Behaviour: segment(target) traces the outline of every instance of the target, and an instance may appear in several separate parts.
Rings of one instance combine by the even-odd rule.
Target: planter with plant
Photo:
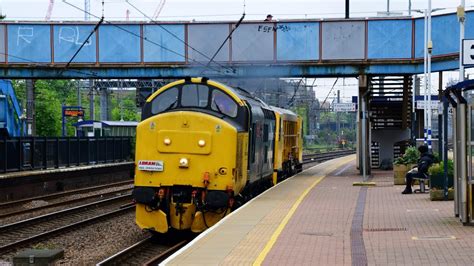
[[[439,164],[434,164],[429,168],[428,173],[430,177],[430,200],[444,200],[444,189],[445,185],[444,168],[444,163],[442,160]],[[454,200],[454,191],[453,186],[454,178],[454,171],[453,160],[448,159],[447,163],[448,173],[447,172],[448,178],[448,200]]]
[[[405,177],[407,172],[412,169],[412,168],[417,166],[417,162],[420,155],[420,154],[416,147],[408,147],[405,151],[404,155],[403,155],[395,160],[393,169],[394,171],[394,184],[397,185],[405,185]]]

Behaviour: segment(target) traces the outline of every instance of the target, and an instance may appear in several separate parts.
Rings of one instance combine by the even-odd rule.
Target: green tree
[[[12,85],[15,92],[15,94],[18,100],[20,101],[23,108],[26,108],[26,84],[25,80],[12,80]]]
[[[136,106],[135,99],[135,92],[125,91],[127,92],[119,92],[115,93],[116,97],[113,98],[111,102],[112,112],[112,120],[120,121],[123,118],[124,121],[140,121],[140,114]]]
[[[58,136],[61,134],[62,122],[61,105],[73,106],[77,106],[77,86],[78,84],[76,80],[38,80],[35,82],[36,90],[36,121],[37,135],[42,136]],[[119,120],[123,117],[125,121],[140,121],[140,113],[135,104],[135,91],[114,90],[111,94],[111,102],[109,107],[112,115],[111,120]],[[15,92],[23,107],[26,108],[26,85],[25,80],[13,80],[13,85]],[[89,91],[82,90],[80,94],[82,107],[86,110],[84,119],[90,119],[89,100]],[[77,122],[77,118],[66,118],[66,130],[67,136],[73,136],[75,129],[72,125]],[[95,100],[95,116],[96,120],[100,120],[100,96],[96,94]]]
[[[47,86],[43,84],[39,83],[36,87],[36,133],[39,136],[59,136],[61,133],[61,103],[57,94],[54,90],[52,90]]]

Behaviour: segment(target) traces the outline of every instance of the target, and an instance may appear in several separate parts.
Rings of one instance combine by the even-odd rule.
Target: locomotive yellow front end
[[[149,113],[137,128],[136,163],[134,198],[137,203],[136,212],[136,221],[140,228],[162,233],[167,232],[170,228],[200,232],[215,224],[229,212],[233,204],[234,195],[244,186],[246,181],[247,133],[238,128],[239,108],[245,106],[217,83],[213,83],[200,79],[178,81],[166,86],[150,97],[143,111]]]

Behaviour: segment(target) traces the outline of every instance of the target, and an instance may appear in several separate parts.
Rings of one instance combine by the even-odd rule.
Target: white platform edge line
[[[171,261],[175,259],[175,258],[183,253],[199,240],[204,237],[209,233],[211,232],[221,224],[231,217],[235,214],[239,212],[245,205],[249,204],[255,200],[256,200],[278,186],[285,183],[286,182],[297,176],[318,166],[320,166],[328,163],[334,160],[329,160],[322,163],[313,166],[309,168],[304,170],[296,175],[293,176],[287,179],[268,189],[256,197],[252,199],[243,205],[238,209],[237,210],[232,212],[217,223],[213,226],[202,233],[186,245],[158,265],[160,266],[164,266]],[[343,157],[339,157],[342,158],[347,157],[345,156]]]
[[[351,166],[352,166],[351,164],[347,164],[347,165],[337,172],[336,171],[335,176],[338,176],[344,172]]]

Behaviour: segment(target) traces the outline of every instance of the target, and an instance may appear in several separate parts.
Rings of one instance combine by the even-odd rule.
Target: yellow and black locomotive
[[[241,89],[236,89],[205,78],[187,78],[169,84],[161,88],[148,98],[142,113],[142,119],[137,128],[135,184],[133,195],[136,202],[136,222],[140,228],[162,233],[166,232],[171,228],[196,232],[201,232],[216,223],[232,210],[279,181],[302,170],[302,120],[291,111],[270,106]]]

